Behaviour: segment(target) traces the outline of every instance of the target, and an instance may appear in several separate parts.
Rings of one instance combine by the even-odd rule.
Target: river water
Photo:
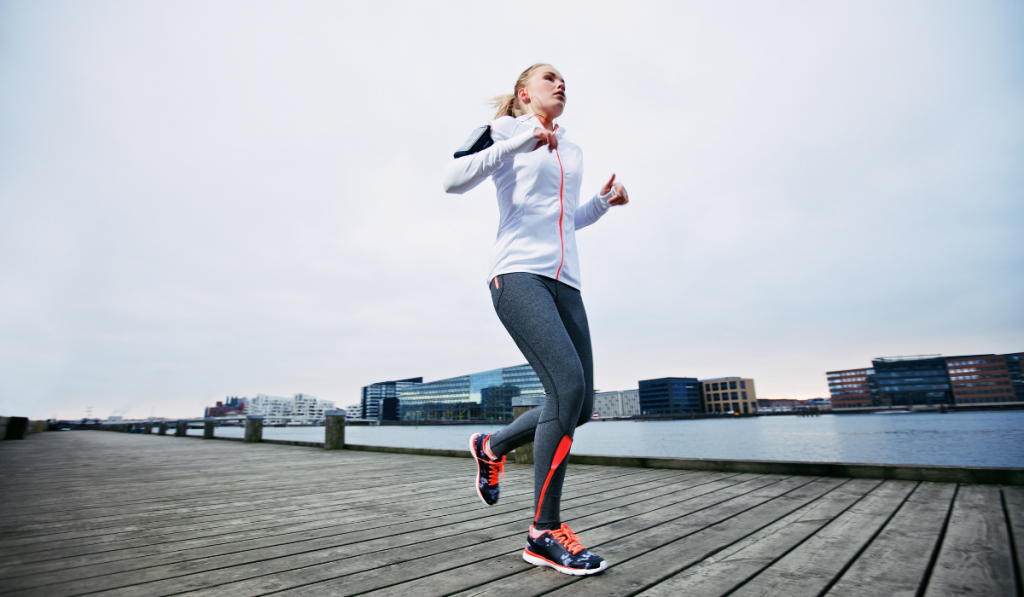
[[[736,459],[1012,467],[1024,467],[1024,411],[989,411],[982,412],[890,414],[824,415],[817,417],[767,416],[750,418],[636,422],[626,421],[591,422],[577,430],[572,451],[578,454]],[[466,450],[471,433],[496,431],[500,426],[474,425],[408,427],[346,427],[346,442],[354,444]],[[324,427],[268,428],[264,428],[264,438],[324,442]],[[218,436],[242,437],[243,429],[226,427],[215,430]],[[191,429],[190,434],[202,434],[202,429]]]

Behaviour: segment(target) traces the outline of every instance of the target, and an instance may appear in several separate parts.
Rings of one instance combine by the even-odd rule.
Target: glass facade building
[[[881,405],[886,406],[937,405],[953,403],[950,379],[946,364],[946,359],[940,356],[932,357],[905,357],[883,358],[873,360],[874,380],[877,383]]]
[[[422,383],[422,377],[394,381],[380,382],[369,385],[362,388],[360,405],[361,419],[384,420],[396,420],[400,419],[399,410],[399,399],[400,393],[403,388]]]
[[[538,405],[542,403],[545,393],[539,378],[529,364],[515,366],[430,382],[404,385],[399,392],[399,418],[408,421],[445,421],[466,420],[509,421],[513,419],[513,406]]]
[[[674,414],[697,413],[703,412],[698,378],[663,378],[651,380],[639,381],[639,398],[641,413],[645,415],[652,414]]]
[[[947,357],[936,355],[880,358],[872,361],[873,367],[869,368],[827,372],[833,408],[937,406],[948,405],[966,406],[983,405],[997,405],[1024,401],[1024,377],[1021,366],[1024,353],[988,354]]]

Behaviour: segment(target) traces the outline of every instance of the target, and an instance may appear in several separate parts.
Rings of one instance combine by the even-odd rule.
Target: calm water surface
[[[639,423],[623,421],[589,423],[577,430],[573,453],[584,454],[773,460],[1014,467],[1024,467],[1024,411],[1001,412],[919,413],[900,415],[823,415],[819,417],[769,416],[753,418],[689,420]],[[346,441],[355,444],[450,449],[467,449],[468,438],[473,432],[495,432],[500,426],[350,427],[346,428]],[[264,438],[324,442],[324,429],[320,427],[272,428],[264,428]],[[242,428],[217,428],[217,436],[242,437]],[[199,430],[190,430],[190,434],[203,434]]]

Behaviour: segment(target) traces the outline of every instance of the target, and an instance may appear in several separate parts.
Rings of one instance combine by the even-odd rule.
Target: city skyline
[[[509,91],[520,72],[535,61],[552,62],[566,78],[568,103],[560,124],[585,154],[584,199],[615,173],[632,200],[576,235],[599,389],[626,389],[640,380],[699,374],[703,379],[739,374],[755,379],[762,397],[804,398],[829,396],[824,372],[858,367],[881,355],[1007,353],[1018,349],[1024,332],[1020,189],[1024,187],[1024,6],[1019,3],[871,2],[614,3],[569,1],[549,7],[558,35],[537,28],[487,52],[467,52],[466,30],[507,20],[507,7],[458,1],[441,10],[419,3],[351,5],[316,0],[290,5],[229,1],[178,5],[102,0],[97,4],[3,3],[0,8],[0,383],[0,414],[44,418],[108,414],[190,416],[225,396],[305,392],[346,406],[367,382],[418,375],[441,379],[523,361],[494,312],[484,278],[498,217],[490,182],[460,197],[444,195],[440,177],[454,150],[493,114],[485,99]]]

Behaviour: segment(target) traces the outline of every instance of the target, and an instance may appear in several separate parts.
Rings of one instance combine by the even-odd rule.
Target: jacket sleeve
[[[574,220],[575,229],[578,230],[583,228],[592,224],[602,217],[610,208],[609,200],[614,196],[614,191],[610,191],[607,195],[596,194],[592,199],[585,204],[581,206],[576,210]]]
[[[462,194],[472,189],[489,176],[506,160],[517,154],[531,151],[537,146],[532,129],[511,137],[510,134],[514,128],[514,119],[508,118],[513,123],[504,123],[502,118],[492,124],[492,138],[495,144],[479,152],[452,160],[446,168],[443,183],[444,190],[448,193]]]

